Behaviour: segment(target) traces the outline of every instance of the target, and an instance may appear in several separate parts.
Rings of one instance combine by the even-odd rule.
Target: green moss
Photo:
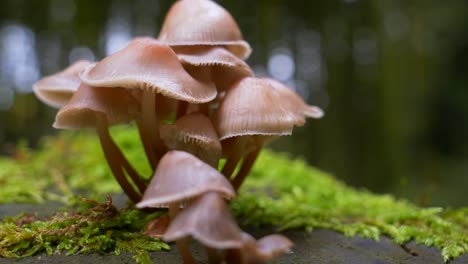
[[[380,235],[387,235],[399,244],[412,240],[425,245],[438,247],[446,261],[468,252],[468,209],[420,208],[407,201],[396,199],[389,195],[376,195],[364,190],[356,190],[341,183],[328,174],[308,166],[302,160],[292,160],[286,155],[264,150],[261,155],[238,198],[231,206],[243,225],[258,226],[274,226],[280,230],[299,229],[310,231],[315,228],[324,228],[336,230],[348,236],[358,235],[378,240]],[[4,187],[0,189],[0,203],[25,202],[41,202],[47,200],[58,200],[70,205],[76,201],[75,192],[82,193],[86,189],[88,197],[101,197],[105,194],[119,192],[119,187],[109,172],[96,137],[91,133],[64,133],[57,137],[44,139],[41,150],[34,152],[20,146],[15,159],[0,159],[0,182]],[[0,255],[13,257],[30,255],[42,250],[52,254],[55,250],[66,250],[70,252],[99,252],[112,250],[118,253],[123,250],[132,252],[138,261],[148,260],[147,251],[164,249],[166,245],[141,236],[138,232],[151,217],[131,209],[126,209],[113,216],[128,224],[96,230],[94,226],[109,225],[106,217],[97,219],[93,223],[79,228],[80,232],[72,232],[71,237],[58,241],[43,235],[57,227],[68,228],[77,224],[78,219],[68,216],[18,227],[12,219],[1,222],[0,229],[8,240],[0,238]],[[118,128],[113,130],[113,135],[127,156],[144,176],[151,173],[146,161],[135,129]],[[88,212],[90,216],[96,213]]]

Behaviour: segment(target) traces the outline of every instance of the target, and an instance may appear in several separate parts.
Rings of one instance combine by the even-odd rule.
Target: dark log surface
[[[271,263],[286,264],[292,263],[297,264],[308,263],[331,264],[407,264],[433,264],[444,263],[438,249],[422,246],[412,242],[402,246],[396,244],[386,237],[381,237],[379,242],[358,237],[348,238],[339,233],[328,230],[316,230],[310,233],[295,231],[283,233],[295,243],[292,253],[282,256]],[[46,254],[20,259],[10,259],[0,258],[0,263],[19,263],[23,264],[36,263],[65,263],[69,264],[88,263],[116,264],[125,263],[135,263],[130,254],[123,254],[119,256],[110,253],[103,255],[98,254],[69,256],[61,255],[47,256]],[[48,203],[39,205],[13,204],[0,205],[0,218],[16,215],[23,212],[38,212],[39,216],[49,215],[56,211],[58,204]],[[164,252],[155,252],[150,254],[155,263],[169,264],[182,262],[175,245],[172,251]],[[205,253],[198,244],[192,244],[192,250],[194,255],[201,263],[205,263]],[[468,264],[468,253],[448,263],[452,264]],[[249,232],[258,238],[271,232],[271,230],[248,230]],[[113,201],[118,206],[124,204],[124,200],[118,196]]]

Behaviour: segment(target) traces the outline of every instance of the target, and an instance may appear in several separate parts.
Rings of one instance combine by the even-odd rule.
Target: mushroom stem
[[[116,144],[115,146],[116,150],[116,154],[120,157],[122,164],[122,166],[133,181],[134,183],[137,187],[141,194],[146,190],[147,184],[143,182],[142,178],[139,174],[129,162],[124,155],[120,150]]]
[[[228,249],[224,251],[224,256],[226,263],[227,264],[244,264],[245,262],[242,252],[240,249]]]
[[[184,101],[179,101],[176,114],[176,120],[185,115],[188,109],[188,102]]]
[[[135,203],[139,202],[141,198],[141,195],[135,191],[123,172],[120,162],[122,162],[121,157],[117,154],[118,150],[109,133],[107,119],[104,114],[96,114],[96,128],[101,144],[105,157],[112,172],[121,187],[131,200]]]
[[[150,134],[149,136],[149,131],[145,129],[143,123],[141,114],[140,116],[138,116],[136,121],[140,137],[141,140],[148,160],[150,164],[151,169],[154,171],[156,166],[156,159],[155,154],[151,145]]]
[[[181,238],[183,239],[176,240],[176,246],[180,252],[183,258],[184,263],[187,264],[195,264],[196,262],[191,253],[188,247],[188,239],[186,238]],[[169,204],[169,216],[171,223],[177,214],[180,210],[180,203],[173,203]]]
[[[235,190],[237,191],[240,187],[245,179],[249,173],[255,162],[262,148],[262,144],[259,144],[256,149],[251,152],[247,154],[243,161],[240,169],[236,176],[232,179],[232,184]]]
[[[208,264],[218,264],[222,263],[222,258],[218,250],[215,249],[207,246],[205,246],[205,248],[207,255],[208,260]]]
[[[233,151],[230,153],[222,170],[222,174],[228,179],[230,179],[237,165],[241,159],[243,154],[244,149],[243,147],[245,142],[242,137],[237,137],[239,138],[235,138],[235,140],[233,144]]]
[[[157,113],[155,110],[157,103],[156,98],[158,97],[150,91],[144,91],[142,97],[142,129],[145,130],[145,134],[148,138],[151,148],[151,152],[153,152],[155,156],[153,166],[156,167],[160,159],[164,154],[166,149],[160,137],[159,129],[159,125]]]

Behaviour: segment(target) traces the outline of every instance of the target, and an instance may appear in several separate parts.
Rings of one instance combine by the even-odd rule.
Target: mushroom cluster
[[[320,118],[324,114],[320,108],[308,105],[288,87],[272,79],[254,77],[251,68],[243,61],[252,53],[249,44],[245,41],[233,17],[223,8],[211,0],[180,0],[173,5],[167,15],[158,38],[140,37],[133,39],[127,47],[97,62],[81,61],[75,63],[63,71],[40,80],[33,87],[37,97],[50,106],[59,108],[53,127],[65,129],[95,128],[108,164],[114,176],[131,201],[139,208],[168,208],[169,218],[156,220],[148,225],[146,233],[161,237],[167,241],[175,241],[186,263],[195,263],[186,242],[191,237],[204,245],[210,263],[262,263],[287,251],[293,244],[282,235],[270,235],[257,241],[239,228],[229,211],[227,201],[233,199],[253,165],[263,145],[279,136],[291,134],[294,126],[303,126],[307,117]],[[110,134],[108,127],[134,121],[137,125],[145,155],[153,171],[152,175],[144,176],[134,169]],[[218,164],[225,158],[224,166],[218,172]]]

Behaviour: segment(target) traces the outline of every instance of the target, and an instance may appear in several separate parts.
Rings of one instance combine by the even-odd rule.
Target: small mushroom
[[[180,212],[170,225],[163,237],[164,241],[178,241],[191,237],[200,242],[206,247],[209,261],[209,263],[219,263],[218,250],[240,249],[243,247],[242,232],[236,223],[229,210],[223,197],[218,192],[210,192],[204,194],[189,204],[184,210]]]
[[[166,125],[161,127],[161,137],[166,145],[169,149],[182,150],[191,153],[203,161],[215,168],[217,168],[218,163],[221,156],[221,144],[214,128],[209,118],[198,112],[195,112],[184,116],[171,125]]]
[[[64,70],[55,74],[45,77],[40,80],[33,85],[33,90],[35,94],[41,101],[50,106],[55,108],[59,108],[66,104],[71,98],[81,84],[81,80],[79,78],[79,74],[84,68],[92,63],[92,62],[84,60],[80,60],[71,65]]]
[[[232,84],[241,79],[253,75],[251,68],[242,60],[233,55],[231,52],[222,47],[215,47],[207,49],[208,48],[201,46],[203,47],[175,47],[173,48],[180,60],[185,65],[190,65],[199,68],[208,68],[211,72],[211,77],[219,93],[226,90],[233,85]]]
[[[114,88],[92,87],[82,83],[76,92],[68,103],[57,113],[54,128],[70,129],[91,128],[95,128],[99,136],[102,147],[110,168],[120,185],[125,192],[133,202],[138,202],[141,196],[140,192],[143,192],[146,187],[137,173],[128,162],[125,157],[110,136],[108,128],[113,125],[130,122],[135,118],[138,107],[138,103],[124,88]],[[122,167],[125,169],[139,189],[139,191],[134,189],[124,174]]]
[[[230,184],[217,170],[206,164],[193,155],[186,152],[173,150],[168,152],[161,160],[156,170],[155,174],[146,190],[142,199],[136,206],[139,208],[150,207],[169,207],[169,214],[171,219],[174,219],[180,208],[188,201],[208,192],[213,191],[218,192],[224,199],[231,199],[235,197],[235,193]],[[177,240],[177,246],[183,255],[185,263],[194,263],[193,259],[184,239]]]
[[[251,54],[251,48],[249,44],[243,40],[242,34],[237,24],[229,12],[215,2],[210,0],[184,0],[176,2],[171,8],[165,19],[160,33],[157,39],[174,47],[188,47],[203,46],[207,47],[222,46],[226,48],[235,55],[241,59],[245,59]]]
[[[262,264],[274,258],[290,251],[290,248],[294,245],[289,239],[282,235],[276,234],[268,235],[258,240],[256,240],[247,233],[243,233],[244,246],[242,252],[244,256],[244,259],[247,264]]]
[[[216,97],[216,89],[212,83],[203,83],[190,76],[184,69],[172,49],[168,46],[148,37],[142,37],[134,40],[124,49],[105,58],[94,66],[87,67],[80,76],[83,82],[93,86],[110,87],[123,87],[129,89],[136,89],[142,91],[141,100],[141,116],[137,119],[137,123],[141,128],[143,144],[147,155],[154,169],[158,161],[166,151],[159,137],[159,123],[155,108],[158,104],[155,94],[159,93],[167,97],[182,101],[184,106],[185,102],[196,103],[207,103]]]
[[[254,163],[265,141],[274,136],[290,135],[294,127],[304,125],[306,116],[303,110],[307,105],[303,101],[299,102],[296,94],[279,89],[270,83],[270,79],[265,79],[252,77],[248,77],[241,80],[228,90],[219,107],[213,116],[213,122],[223,144],[223,149],[226,153],[228,158],[222,172],[226,177],[230,178],[236,191],[244,180]],[[230,176],[243,156],[242,165],[237,175],[233,177]],[[316,115],[316,117],[321,117],[321,115]]]

